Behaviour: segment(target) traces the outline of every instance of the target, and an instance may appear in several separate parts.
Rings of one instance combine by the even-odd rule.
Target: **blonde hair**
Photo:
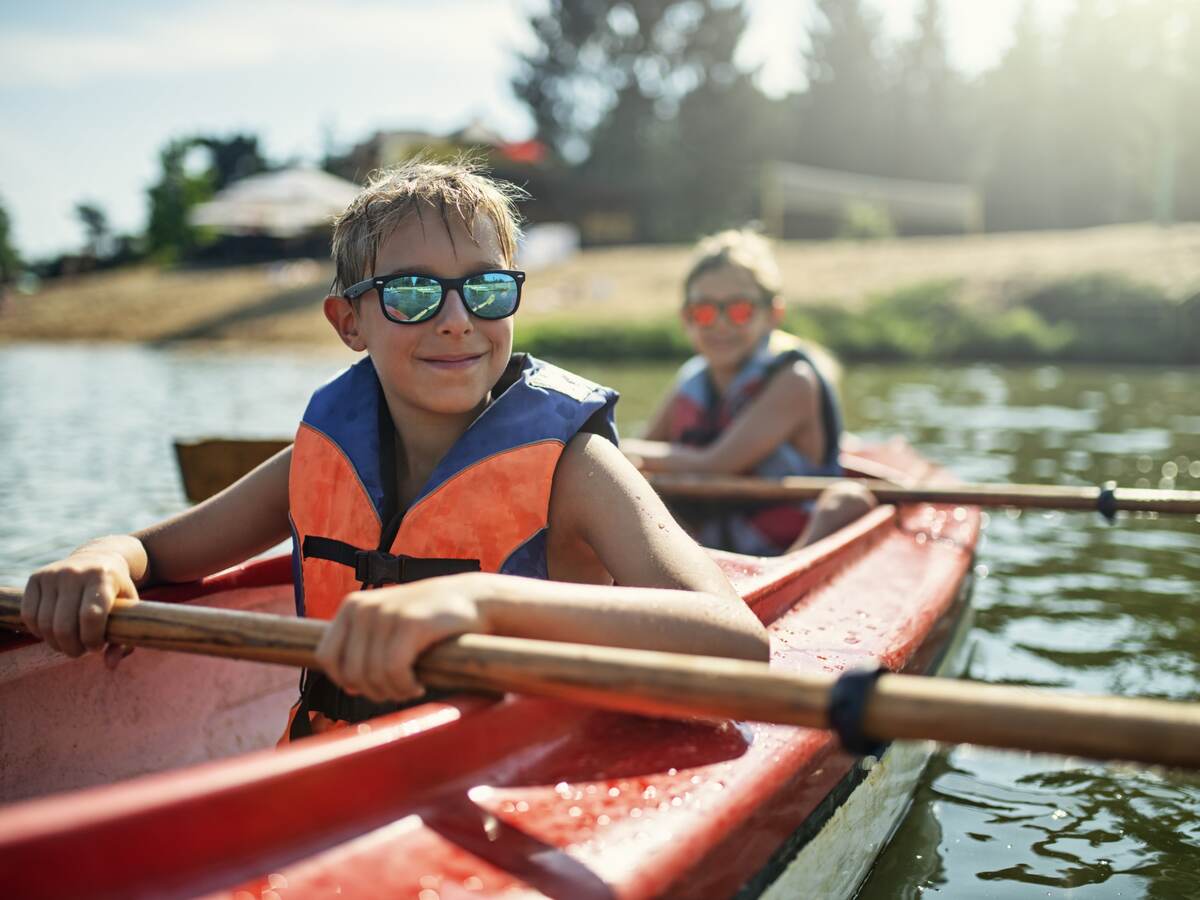
[[[761,292],[764,300],[771,300],[779,296],[782,290],[782,276],[769,240],[759,232],[748,228],[726,230],[701,239],[695,249],[692,263],[685,280],[684,291],[685,302],[695,280],[706,273],[729,267],[740,268],[750,275]],[[831,351],[815,341],[800,337],[796,337],[806,355],[827,381],[836,386],[840,382],[842,371],[841,365]]]
[[[449,162],[440,162],[418,157],[392,168],[372,173],[366,186],[334,222],[332,253],[336,269],[334,289],[339,292],[372,274],[379,245],[409,217],[415,215],[423,220],[424,211],[436,212],[450,234],[452,212],[473,234],[476,217],[481,213],[490,218],[496,229],[505,265],[513,265],[520,232],[520,218],[515,204],[528,195],[516,185],[491,179],[477,157],[462,156]]]
[[[769,241],[761,234],[748,228],[727,230],[701,239],[696,246],[684,286],[685,300],[694,281],[707,272],[728,267],[741,268],[749,274],[766,299],[777,297],[782,288],[781,274]]]

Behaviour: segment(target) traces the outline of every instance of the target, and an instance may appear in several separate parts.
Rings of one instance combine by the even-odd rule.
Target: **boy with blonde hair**
[[[237,563],[292,535],[298,614],[333,620],[317,652],[324,674],[309,673],[289,728],[292,738],[366,718],[420,695],[412,663],[431,643],[467,631],[765,660],[766,633],[710,558],[680,529],[645,481],[617,449],[613,413],[615,392],[512,350],[513,322],[526,276],[513,267],[518,230],[513,192],[490,180],[471,163],[416,162],[376,176],[334,225],[335,280],[323,312],[343,344],[368,356],[314,393],[293,445],[200,505],[133,535],[101,538],[31,575],[21,609],[25,623],[52,646],[74,656],[102,646],[106,618],[116,597],[136,598],[139,585],[192,580]]]

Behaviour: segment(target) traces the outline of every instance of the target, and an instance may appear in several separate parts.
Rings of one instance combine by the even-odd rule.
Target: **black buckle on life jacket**
[[[370,585],[387,584],[399,584],[404,582],[404,567],[405,557],[399,556],[376,550],[366,550],[355,552],[355,579],[362,583]]]

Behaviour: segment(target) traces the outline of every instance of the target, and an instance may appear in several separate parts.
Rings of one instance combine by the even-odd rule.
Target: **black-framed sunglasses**
[[[467,310],[474,316],[489,320],[503,319],[514,314],[518,308],[525,272],[516,270],[492,270],[460,278],[444,278],[418,273],[399,273],[367,279],[351,286],[342,293],[345,298],[353,300],[373,289],[378,289],[382,313],[391,321],[400,324],[417,324],[435,318],[440,311],[450,290],[458,290]]]

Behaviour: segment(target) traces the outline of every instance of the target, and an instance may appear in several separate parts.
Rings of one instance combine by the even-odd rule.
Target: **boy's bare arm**
[[[189,509],[134,534],[146,548],[150,561],[150,579],[154,582],[184,582],[194,580],[245,560],[286,539],[290,533],[288,518],[288,480],[292,450],[289,446],[216,495]]]
[[[324,670],[338,684],[376,700],[411,698],[421,693],[411,666],[422,651],[438,641],[462,632],[479,631],[532,638],[759,660],[769,657],[769,640],[765,630],[709,556],[680,529],[649,485],[609,441],[594,435],[579,435],[567,446],[556,471],[549,515],[554,544],[584,540],[622,587],[568,583],[490,574],[458,575],[347,595],[316,653]]]
[[[116,535],[89,541],[66,558],[43,567],[31,575],[23,596],[22,617],[27,627],[55,649],[75,656],[103,646],[107,617],[116,598],[137,599],[137,586],[155,582],[186,581],[204,576],[267,549],[287,536],[287,480],[290,457],[290,447],[266,462],[232,486],[207,501],[164,522],[131,535]]]
[[[758,658],[765,654],[766,634],[711,557],[679,526],[656,493],[627,459],[608,440],[584,433],[569,442],[556,471],[550,509],[551,529],[579,536],[594,552],[619,586],[663,589],[652,610],[639,603],[639,611],[648,615],[666,614],[682,643],[692,640],[685,632],[693,627],[696,643],[717,654]],[[712,649],[708,627],[714,624],[737,633],[724,649]],[[628,603],[628,596],[619,589],[589,587],[583,594],[599,597],[594,591],[610,591],[613,604]],[[620,625],[612,625],[613,636],[596,642],[629,645],[630,635],[619,638]],[[681,652],[706,652],[702,649],[674,647]]]
[[[802,438],[809,458],[819,458],[826,441],[820,410],[819,387],[810,366],[799,363],[778,373],[766,387],[712,444],[703,448],[636,441],[625,442],[622,448],[636,457],[643,470],[654,472],[687,472],[721,474],[735,474],[750,470],[783,443]]]

